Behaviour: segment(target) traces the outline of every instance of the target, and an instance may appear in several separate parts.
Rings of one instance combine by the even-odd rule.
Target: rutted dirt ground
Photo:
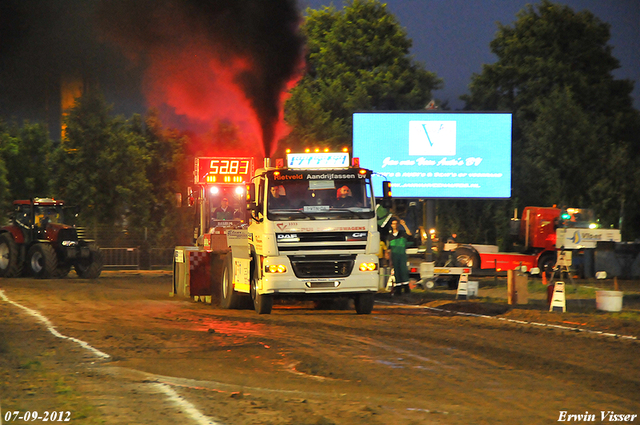
[[[625,310],[621,313],[595,312],[593,299],[569,299],[569,313],[549,313],[545,308],[545,294],[531,294],[529,305],[508,307],[499,300],[507,295],[503,286],[482,285],[480,295],[494,300],[455,301],[455,291],[415,292],[395,299],[381,294],[371,315],[356,315],[353,309],[315,310],[311,303],[277,304],[271,315],[260,316],[249,310],[228,311],[170,296],[171,274],[167,272],[108,272],[95,282],[72,278],[60,280],[0,279],[0,288],[9,300],[44,314],[61,334],[78,339],[111,356],[105,361],[76,343],[53,336],[40,321],[12,303],[0,301],[0,400],[3,418],[10,411],[70,412],[70,424],[169,424],[178,423],[261,424],[538,424],[557,423],[561,410],[573,414],[593,413],[600,424],[600,411],[640,415],[640,380],[638,298],[635,282],[625,288]],[[630,336],[625,338],[546,327],[538,324],[550,324]],[[484,318],[455,315],[452,311],[465,311],[493,316]]]

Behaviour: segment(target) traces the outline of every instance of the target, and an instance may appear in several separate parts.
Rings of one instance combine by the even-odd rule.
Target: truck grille
[[[305,279],[320,278],[329,278],[348,277],[351,273],[353,269],[356,255],[319,255],[315,256],[289,256],[296,277]]]
[[[317,250],[332,251],[340,250],[347,251],[365,251],[367,242],[368,232],[364,231],[350,232],[320,232],[298,233],[277,233],[276,236],[278,250],[284,253],[294,251],[319,251]]]

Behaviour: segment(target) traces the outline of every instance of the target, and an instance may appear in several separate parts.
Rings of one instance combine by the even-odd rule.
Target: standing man
[[[403,292],[410,293],[409,278],[409,272],[407,264],[408,260],[406,250],[408,242],[412,237],[410,232],[404,220],[395,217],[391,219],[391,228],[387,237],[387,245],[391,255],[391,261],[393,266],[395,278],[395,284],[392,295],[399,295]]]

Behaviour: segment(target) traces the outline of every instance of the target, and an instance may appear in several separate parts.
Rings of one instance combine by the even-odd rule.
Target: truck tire
[[[19,256],[18,247],[10,233],[3,233],[0,237],[0,277],[10,278],[19,276],[22,274],[23,264],[19,260]]]
[[[360,294],[355,297],[354,301],[355,309],[357,314],[369,314],[372,312],[375,301],[375,295],[372,293],[366,293]]]
[[[235,309],[239,308],[240,296],[234,289],[233,282],[233,266],[231,253],[228,253],[225,257],[222,269],[221,279],[220,304],[223,309]]]
[[[480,268],[480,258],[478,254],[474,249],[466,247],[459,247],[455,249],[454,256],[455,262],[455,266],[459,267]]]
[[[552,252],[547,252],[540,256],[538,263],[538,267],[542,273],[546,273],[546,277],[549,278],[553,275],[553,269],[556,263],[557,259],[556,253]]]
[[[223,270],[224,262],[224,257],[218,254],[211,254],[211,276],[210,280],[211,290],[211,302],[212,306],[221,306],[221,278]]]
[[[53,277],[54,274],[57,268],[57,257],[54,249],[50,245],[43,243],[37,243],[29,249],[27,256],[27,263],[32,276],[39,279],[47,279]]]
[[[273,303],[273,296],[269,294],[259,294],[257,288],[257,278],[254,276],[251,280],[251,288],[250,286],[251,297],[255,311],[259,314],[270,314],[272,309]]]

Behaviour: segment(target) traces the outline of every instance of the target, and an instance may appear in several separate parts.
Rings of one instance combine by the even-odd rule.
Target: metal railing
[[[138,247],[126,247],[124,248],[100,248],[103,254],[104,268],[135,269],[155,269],[172,266],[173,262],[174,248],[149,248],[148,255]]]
[[[140,252],[139,248],[101,248],[104,263],[103,268],[125,268],[140,269]]]

